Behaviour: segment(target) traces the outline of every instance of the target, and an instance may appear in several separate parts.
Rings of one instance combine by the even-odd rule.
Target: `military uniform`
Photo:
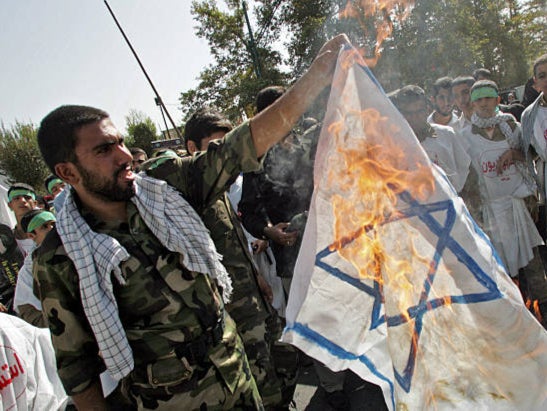
[[[83,208],[82,215],[92,230],[112,236],[129,252],[130,258],[120,266],[127,285],[121,286],[114,281],[114,290],[121,320],[133,352],[135,364],[133,372],[121,382],[122,391],[134,398],[141,409],[260,409],[262,404],[233,320],[224,311],[222,300],[215,284],[207,275],[188,271],[181,263],[181,255],[167,250],[148,229],[133,203],[127,202],[127,221],[105,223]],[[105,368],[94,337],[82,307],[77,273],[72,262],[67,256],[57,232],[53,229],[35,253],[34,273],[44,312],[47,316],[56,353],[59,374],[68,394],[75,394],[85,390]],[[213,149],[198,157],[176,160],[171,164],[179,170],[169,181],[197,210],[213,203],[222,196],[232,178],[242,171],[256,169],[258,165],[248,125],[244,124],[232,132],[224,141],[215,143]]]
[[[8,313],[14,314],[13,307],[13,300],[18,271],[19,271],[23,264],[24,258],[18,246],[12,229],[6,225],[0,223],[0,302],[8,309]]]
[[[247,240],[226,194],[209,206],[197,210],[206,226],[209,230],[217,250],[223,257],[222,262],[232,279],[233,291],[230,303],[226,305],[226,310],[234,320],[243,342],[252,373],[255,379],[265,407],[274,406],[282,404],[281,383],[276,374],[269,346],[273,341],[272,329],[267,324],[274,325],[277,318],[264,298],[260,291],[257,280],[258,273],[248,249]],[[177,168],[177,162],[171,158],[159,163],[152,160],[144,164],[140,168],[150,176],[166,181],[171,184],[176,184]]]

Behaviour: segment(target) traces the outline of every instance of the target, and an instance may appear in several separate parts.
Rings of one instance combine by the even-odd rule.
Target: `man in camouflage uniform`
[[[72,187],[68,204],[73,204],[92,231],[114,238],[126,249],[129,255],[119,266],[124,285],[112,281],[117,312],[132,351],[134,367],[122,380],[121,391],[129,393],[140,409],[261,409],[262,404],[241,343],[231,318],[226,314],[215,282],[204,272],[193,272],[185,268],[185,255],[168,250],[151,231],[131,199],[135,192],[134,176],[130,168],[131,156],[120,135],[104,111],[80,106],[64,106],[52,112],[42,121],[38,136],[39,145],[48,167]],[[198,156],[166,163],[179,169],[168,183],[176,188],[194,209],[205,209],[221,196],[234,176],[258,168],[257,159],[285,134],[323,88],[330,83],[338,49],[347,38],[339,36],[326,44],[309,70],[275,107],[234,130],[224,140],[211,143],[207,152]],[[64,239],[53,229],[35,253],[34,275],[44,312],[47,316],[57,357],[58,371],[65,388],[79,408],[107,409],[97,377],[106,367],[98,349],[97,334],[92,331],[79,288],[79,273],[65,251]],[[199,232],[195,238],[204,236],[206,232]],[[97,273],[105,277],[110,273]]]
[[[266,408],[277,406],[282,403],[281,384],[276,375],[268,343],[272,339],[266,324],[275,324],[275,315],[264,295],[271,295],[271,290],[256,268],[248,247],[247,240],[226,193],[225,193],[209,207],[198,211],[208,229],[218,251],[223,257],[222,262],[231,277],[234,291],[230,303],[226,305],[226,310],[234,320],[243,342],[250,366],[264,404]],[[204,108],[195,112],[186,123],[184,136],[187,150],[191,155],[206,150],[210,141],[222,138],[232,129],[231,123],[220,113],[209,108]],[[171,175],[176,175],[176,168],[165,164],[160,167],[152,161],[151,170],[146,170],[148,163],[143,168],[150,176],[170,182]],[[267,289],[262,292],[261,287]],[[292,397],[285,401],[290,402]]]

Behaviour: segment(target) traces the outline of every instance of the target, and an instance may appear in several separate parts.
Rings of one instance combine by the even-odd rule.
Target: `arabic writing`
[[[9,361],[1,366],[0,383],[0,390],[2,390],[14,382],[15,379],[25,373],[23,366],[16,352],[13,352],[13,361]]]

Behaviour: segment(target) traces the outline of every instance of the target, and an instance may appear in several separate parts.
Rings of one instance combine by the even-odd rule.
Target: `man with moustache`
[[[207,231],[196,210],[207,207],[216,201],[240,172],[259,168],[258,158],[285,135],[322,90],[330,84],[339,48],[348,40],[342,34],[324,46],[310,68],[279,101],[270,108],[209,145],[207,152],[194,157],[176,159],[179,175],[169,183],[131,172],[131,156],[121,135],[104,111],[83,106],[62,106],[43,118],[38,134],[39,145],[47,166],[71,186],[55,229],[51,231],[35,254],[34,273],[44,312],[47,317],[57,358],[58,371],[65,388],[79,408],[107,409],[109,404],[102,396],[97,376],[107,368],[112,377],[122,379],[118,390],[130,397],[138,409],[262,409],[262,403],[233,321],[225,312],[221,294],[228,300],[232,286]]]
[[[436,124],[453,127],[457,124],[458,120],[457,116],[454,114],[453,110],[454,100],[452,94],[452,79],[449,77],[443,77],[436,80],[433,85],[430,100],[434,108],[434,110],[427,119],[428,122],[432,124]]]
[[[471,126],[471,117],[473,110],[470,98],[470,91],[475,81],[473,77],[469,76],[457,76],[452,82],[451,91],[454,99],[454,103],[461,113],[461,114],[457,122],[453,127],[455,131],[460,131],[467,126]]]

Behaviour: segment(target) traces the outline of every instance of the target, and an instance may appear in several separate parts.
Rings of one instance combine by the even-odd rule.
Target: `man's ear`
[[[33,232],[29,232],[31,233],[27,233],[29,238],[34,241],[36,237],[36,234]]]
[[[198,149],[194,141],[190,140],[188,140],[187,143],[187,150],[190,154],[194,154]]]
[[[55,165],[54,170],[55,168],[55,174],[60,178],[66,183],[72,185],[77,184],[80,180],[80,174],[77,169],[75,165],[71,162],[63,162]]]

